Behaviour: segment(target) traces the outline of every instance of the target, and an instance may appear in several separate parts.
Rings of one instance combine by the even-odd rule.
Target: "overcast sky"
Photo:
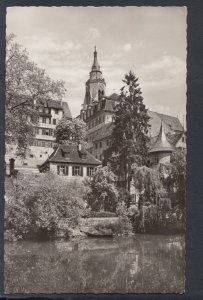
[[[114,92],[119,93],[124,75],[130,70],[134,71],[139,78],[140,85],[147,108],[162,113],[178,116],[181,121],[186,110],[186,20],[187,10],[183,7],[104,7],[97,8],[93,7],[13,7],[7,9],[7,33],[13,33],[17,36],[16,40],[28,50],[31,59],[35,61],[39,66],[45,68],[48,74],[54,79],[63,79],[66,83],[67,93],[65,99],[69,104],[73,116],[78,115],[85,96],[85,83],[88,78],[93,60],[94,45],[97,44],[98,58],[107,86],[106,92],[108,96]]]

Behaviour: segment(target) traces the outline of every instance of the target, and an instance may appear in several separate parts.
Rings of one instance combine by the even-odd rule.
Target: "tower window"
[[[53,125],[56,125],[56,119],[53,119]]]

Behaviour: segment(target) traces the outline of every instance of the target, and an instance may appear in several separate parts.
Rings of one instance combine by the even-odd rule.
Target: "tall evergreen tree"
[[[138,79],[133,72],[130,71],[125,77],[123,81],[125,84],[121,89],[120,100],[118,104],[116,105],[113,120],[114,127],[112,133],[110,146],[104,153],[104,163],[110,163],[114,172],[123,183],[126,189],[130,190],[131,172],[131,167],[135,162],[138,166],[145,165],[147,161],[147,148],[149,124],[148,125],[149,118],[146,108],[144,104],[141,90],[139,86]]]

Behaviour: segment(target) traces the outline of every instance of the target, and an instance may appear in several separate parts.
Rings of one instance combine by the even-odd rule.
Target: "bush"
[[[6,203],[5,216],[5,226],[7,230],[9,230],[16,239],[23,239],[33,237],[50,237],[55,234],[58,228],[58,223],[61,218],[65,218],[71,229],[78,225],[78,220],[85,208],[85,204],[82,197],[83,195],[83,188],[77,185],[76,181],[72,181],[70,182],[59,176],[51,174],[44,174],[35,179],[34,176],[32,182],[29,178],[18,181],[16,188],[16,198],[12,199]]]
[[[132,224],[129,216],[129,212],[125,203],[124,202],[120,202],[117,207],[116,212],[119,218],[119,221],[117,229],[117,234],[131,234],[133,230]]]
[[[116,183],[116,177],[112,171],[111,170],[109,166],[105,166],[107,167],[98,167],[96,171],[94,173],[92,178],[87,178],[85,181],[86,190],[85,197],[84,197],[88,204],[88,205],[92,210],[97,211],[102,211],[100,210],[115,212],[118,199],[118,193],[115,185]]]
[[[117,213],[106,211],[99,211],[101,212],[95,211],[87,211],[83,216],[83,217],[88,218],[109,218],[118,216],[115,214]]]

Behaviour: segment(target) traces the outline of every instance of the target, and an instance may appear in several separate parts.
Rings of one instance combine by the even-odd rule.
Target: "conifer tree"
[[[148,124],[149,118],[146,108],[144,104],[141,90],[139,86],[138,79],[131,70],[125,77],[123,81],[126,84],[121,88],[120,99],[119,103],[115,106],[115,113],[113,119],[113,128],[110,146],[104,153],[104,163],[110,163],[113,171],[117,175],[121,182],[123,182],[126,189],[130,190],[131,172],[131,168],[132,164],[136,164],[139,166],[146,165],[147,161],[147,152],[148,132],[150,125]]]

